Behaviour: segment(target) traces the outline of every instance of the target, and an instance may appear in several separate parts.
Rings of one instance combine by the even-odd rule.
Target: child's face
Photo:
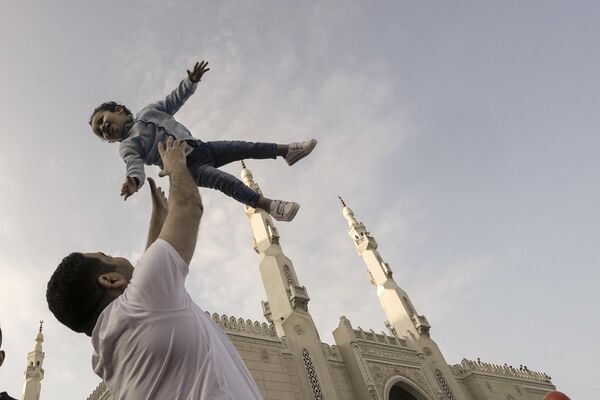
[[[129,120],[129,115],[120,107],[116,107],[116,111],[100,111],[94,114],[91,125],[93,132],[98,136],[109,142],[118,142],[124,139],[124,128]]]

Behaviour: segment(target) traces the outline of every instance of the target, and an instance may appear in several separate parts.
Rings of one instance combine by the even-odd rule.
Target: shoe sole
[[[289,160],[286,159],[287,164],[290,166],[294,165],[294,164],[310,154],[313,150],[317,144],[318,142],[317,140],[313,138],[307,146],[307,147],[304,152],[299,153],[293,158]]]
[[[291,209],[287,216],[282,218],[277,218],[276,216],[272,216],[277,220],[280,221],[289,222],[293,220],[299,210],[300,206],[297,202]]]

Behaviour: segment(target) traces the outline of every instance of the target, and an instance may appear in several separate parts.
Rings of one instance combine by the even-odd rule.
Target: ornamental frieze
[[[383,391],[388,380],[394,376],[400,376],[408,379],[418,386],[423,391],[435,398],[435,396],[428,384],[423,374],[419,368],[415,368],[368,361],[367,364],[376,389],[381,399],[385,398]]]
[[[363,358],[369,358],[379,360],[393,361],[397,361],[419,365],[421,362],[417,355],[404,354],[397,352],[386,351],[382,350],[368,349],[364,347],[360,347],[360,352]]]

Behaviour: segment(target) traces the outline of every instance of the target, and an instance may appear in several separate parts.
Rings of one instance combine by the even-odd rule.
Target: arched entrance
[[[416,398],[410,393],[405,389],[398,385],[394,385],[391,389],[389,395],[389,400],[419,400]]]
[[[425,393],[416,383],[405,377],[398,376],[394,376],[388,379],[384,387],[384,400],[432,400],[430,396]]]

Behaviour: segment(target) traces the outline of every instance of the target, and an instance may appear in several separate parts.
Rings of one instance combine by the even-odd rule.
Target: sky
[[[143,252],[150,212],[148,186],[125,202],[118,196],[125,171],[115,146],[97,140],[86,123],[93,108],[111,98],[135,110],[168,94],[196,61],[207,60],[210,68],[195,94],[175,116],[199,139],[289,142],[315,137],[320,142],[311,156],[290,168],[281,160],[249,160],[247,164],[266,196],[300,202],[301,209],[293,223],[277,223],[283,249],[311,297],[309,308],[324,343],[335,344],[331,334],[344,314],[355,326],[382,332],[386,317],[350,238],[337,195],[341,195],[378,241],[381,255],[394,271],[394,279],[410,296],[418,312],[428,317],[432,336],[451,365],[466,358],[548,372],[557,388],[577,400],[593,400],[600,396],[597,384],[600,328],[597,307],[600,224],[597,156],[600,95],[600,3],[592,1],[252,1],[4,1],[0,18],[0,97],[2,140],[0,147],[0,319],[7,358],[0,370],[0,390],[20,397],[27,352],[31,351],[40,320],[44,320],[44,376],[41,399],[85,399],[101,380],[91,370],[91,341],[59,324],[46,308],[46,282],[62,258],[73,251],[99,251],[136,261]],[[206,208],[186,288],[204,310],[263,322],[260,301],[266,299],[252,245],[252,233],[242,205],[214,190],[200,189]],[[222,167],[239,176],[241,165]],[[158,167],[147,167],[148,176],[157,177]]]

